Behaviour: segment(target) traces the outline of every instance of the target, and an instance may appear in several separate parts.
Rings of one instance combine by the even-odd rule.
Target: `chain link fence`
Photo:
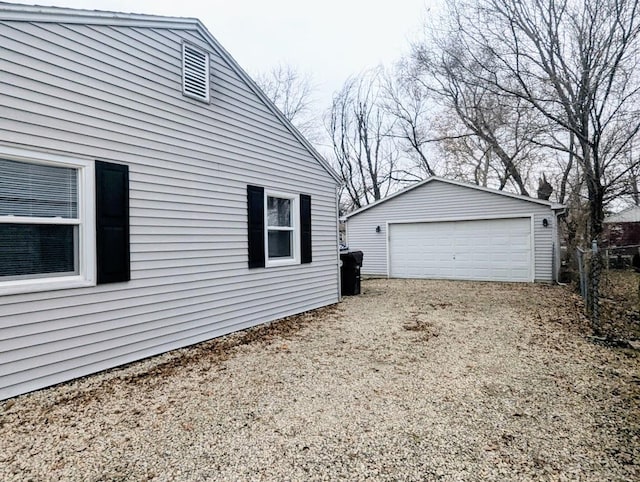
[[[611,339],[640,340],[640,245],[601,247],[595,240],[589,248],[577,248],[575,253],[577,264],[577,287],[585,302],[585,307],[596,335]]]

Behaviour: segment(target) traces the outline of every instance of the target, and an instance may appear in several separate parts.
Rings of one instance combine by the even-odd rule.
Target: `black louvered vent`
[[[186,96],[209,102],[209,54],[183,43],[183,91]]]

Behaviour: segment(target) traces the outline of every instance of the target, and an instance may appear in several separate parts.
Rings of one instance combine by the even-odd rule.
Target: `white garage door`
[[[389,251],[390,273],[391,277],[507,281],[533,281],[531,218],[506,219],[396,224],[389,224]]]

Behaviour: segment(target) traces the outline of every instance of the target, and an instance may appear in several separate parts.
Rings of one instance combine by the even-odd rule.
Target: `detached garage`
[[[550,202],[435,177],[424,181],[375,203],[346,215],[347,241],[350,249],[364,251],[363,274],[399,278],[458,279],[465,280],[533,282],[556,281],[559,258],[557,216],[565,207]]]

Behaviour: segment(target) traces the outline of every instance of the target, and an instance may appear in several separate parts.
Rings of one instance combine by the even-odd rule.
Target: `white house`
[[[350,250],[361,250],[364,254],[362,273],[367,275],[391,277],[503,281],[537,281],[550,282],[557,279],[559,255],[557,216],[565,207],[549,202],[432,176],[426,180],[351,213],[346,216],[347,242]]]
[[[337,175],[285,118],[198,20],[190,19],[0,4],[0,363],[0,400],[16,395],[339,301],[339,273],[337,247]]]

